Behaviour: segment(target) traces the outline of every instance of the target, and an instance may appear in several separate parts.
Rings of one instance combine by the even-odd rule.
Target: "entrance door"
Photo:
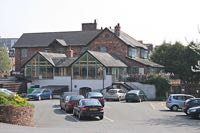
[[[87,87],[83,87],[79,89],[79,94],[84,96],[85,97],[86,97],[86,93],[91,92],[93,90],[91,88]]]

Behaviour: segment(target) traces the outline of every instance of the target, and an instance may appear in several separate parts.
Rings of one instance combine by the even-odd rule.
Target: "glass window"
[[[137,57],[137,50],[135,48],[131,47],[129,47],[128,50],[128,55],[130,58],[134,58]]]
[[[23,48],[25,49],[21,49],[21,57],[24,57],[22,58],[27,57],[27,49]]]
[[[141,58],[146,59],[148,58],[148,50],[142,49],[141,50]]]
[[[100,52],[107,52],[107,48],[103,46],[101,47],[100,48]]]

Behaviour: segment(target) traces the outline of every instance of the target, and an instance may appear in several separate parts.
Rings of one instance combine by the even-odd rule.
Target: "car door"
[[[50,91],[49,90],[45,90],[42,92],[43,98],[45,98],[46,99],[50,97]]]

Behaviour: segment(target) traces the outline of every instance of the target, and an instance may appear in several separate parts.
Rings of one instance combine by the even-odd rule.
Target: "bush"
[[[8,95],[2,92],[0,92],[0,105],[6,105],[21,106],[34,106],[30,104],[29,104],[26,99],[23,98],[18,95],[14,96],[15,95]]]

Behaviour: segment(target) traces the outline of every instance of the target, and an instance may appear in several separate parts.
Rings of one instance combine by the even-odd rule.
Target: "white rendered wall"
[[[103,80],[73,80],[72,83],[72,90],[77,92],[77,90],[78,92],[80,88],[84,87],[88,87],[92,89],[92,91],[98,91],[102,89],[103,89]],[[106,75],[105,79],[104,80],[104,88],[105,88],[112,85],[112,76],[110,75]]]
[[[29,89],[31,85],[40,85],[40,87],[44,86],[53,85],[68,85],[69,87],[69,91],[71,91],[71,77],[62,77],[56,76],[52,79],[42,79],[34,80],[31,84],[29,83],[28,82],[27,86]],[[92,91],[97,91],[103,89],[103,81],[102,79],[100,80],[72,80],[72,91],[77,92],[78,92],[80,88],[84,87],[88,87],[92,89]],[[110,75],[106,75],[104,81],[104,88],[105,88],[112,85],[112,76]]]
[[[40,85],[40,87],[44,86],[53,85],[68,85],[70,90],[71,86],[71,77],[66,77],[56,76],[52,79],[42,79],[34,80],[32,83],[32,85]]]

